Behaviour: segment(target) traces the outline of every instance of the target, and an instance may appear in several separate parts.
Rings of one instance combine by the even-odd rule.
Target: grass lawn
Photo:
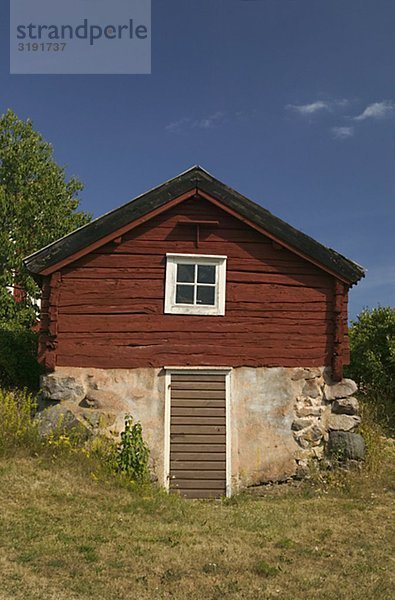
[[[14,457],[0,459],[0,598],[61,600],[79,598],[119,599],[128,598],[140,600],[155,598],[200,599],[240,598],[321,599],[368,599],[387,600],[394,598],[393,560],[394,536],[392,474],[387,467],[380,476],[352,475],[348,486],[338,485],[325,490],[322,486],[291,488],[285,486],[261,497],[240,496],[227,501],[186,501],[147,489],[137,491],[108,478],[97,478],[83,461],[53,461],[49,458]]]

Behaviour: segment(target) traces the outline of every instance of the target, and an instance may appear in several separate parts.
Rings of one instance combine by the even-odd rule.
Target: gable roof
[[[355,283],[364,276],[364,270],[361,266],[331,249],[324,246],[309,236],[297,230],[259,205],[240,194],[215,178],[199,166],[195,166],[185,172],[123,205],[107,213],[29,256],[24,259],[25,266],[32,274],[39,275],[94,244],[108,243],[108,237],[123,228],[161,208],[166,209],[166,205],[175,199],[188,193],[199,192],[205,193],[219,202],[222,206],[271,237],[315,263],[325,268],[349,283]]]

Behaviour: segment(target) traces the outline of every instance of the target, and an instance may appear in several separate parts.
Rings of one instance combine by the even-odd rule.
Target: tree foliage
[[[35,319],[34,299],[39,297],[39,288],[23,267],[21,259],[88,222],[91,216],[77,209],[80,203],[78,192],[82,189],[82,185],[76,178],[66,179],[65,170],[54,161],[52,147],[34,128],[31,120],[21,120],[10,110],[0,117],[0,321],[14,321],[29,326]],[[21,303],[15,303],[7,288],[19,284],[27,295]]]
[[[36,392],[39,386],[39,377],[44,372],[44,368],[37,363],[37,342],[38,334],[14,322],[7,324],[3,323],[0,327],[0,387],[5,389],[26,388],[32,392]]]
[[[381,417],[385,419],[392,428],[395,424],[395,417],[394,413],[395,403],[395,307],[379,307],[374,309],[365,309],[358,315],[357,320],[353,322],[349,332],[350,336],[351,360],[346,374],[356,381],[365,397],[369,398],[375,402]]]

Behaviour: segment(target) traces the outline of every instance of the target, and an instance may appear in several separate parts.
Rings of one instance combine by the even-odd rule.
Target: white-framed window
[[[167,253],[165,297],[165,313],[176,314],[211,315],[225,315],[226,264],[226,256],[189,254],[181,254]]]

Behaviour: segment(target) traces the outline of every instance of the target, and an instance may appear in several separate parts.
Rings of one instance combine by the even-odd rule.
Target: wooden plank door
[[[171,374],[170,411],[170,491],[179,493],[188,498],[217,498],[225,495],[226,491],[226,383],[224,374],[185,374]]]

